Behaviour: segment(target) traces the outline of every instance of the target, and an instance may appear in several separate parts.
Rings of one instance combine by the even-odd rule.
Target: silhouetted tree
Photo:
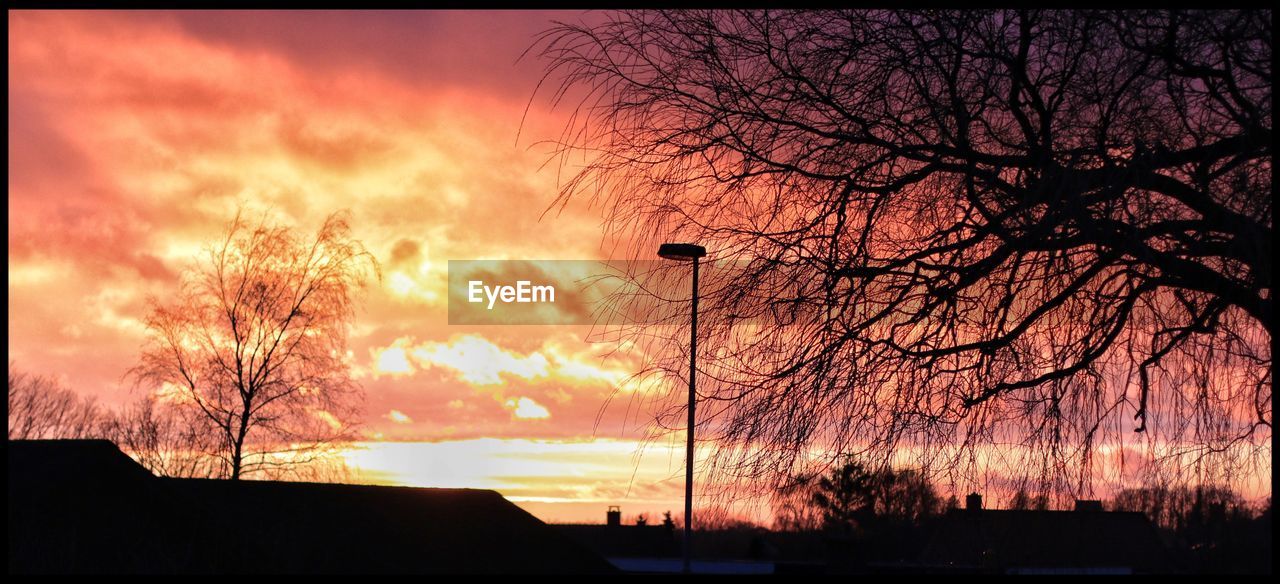
[[[223,469],[217,457],[221,443],[218,431],[204,415],[190,408],[177,407],[151,395],[147,395],[112,415],[106,426],[105,437],[111,440],[148,470],[159,476],[186,478],[211,478],[220,476]]]
[[[1007,507],[1014,510],[1047,510],[1049,506],[1048,496],[1042,493],[1034,495],[1029,494],[1025,487],[1021,487],[1015,493]]]
[[[1206,525],[1228,518],[1240,518],[1252,515],[1247,504],[1238,493],[1228,487],[1208,485],[1186,486],[1172,486],[1159,485],[1124,489],[1114,494],[1110,506],[1115,511],[1136,511],[1145,514],[1155,524],[1179,534],[1202,531]]]
[[[1270,569],[1270,525],[1266,513],[1270,503],[1265,503],[1256,511],[1236,492],[1228,487],[1209,485],[1183,486],[1154,485],[1120,490],[1109,503],[1112,510],[1141,512],[1169,535],[1170,542],[1185,568],[1197,572],[1256,572]]]
[[[944,510],[954,509],[958,509],[960,506],[959,501],[957,496],[953,492],[947,499],[943,506]]]
[[[731,504],[716,503],[705,507],[695,508],[693,515],[694,519],[693,528],[698,531],[749,531],[761,529],[758,524],[734,511]]]
[[[875,500],[874,475],[857,462],[850,462],[835,470],[829,475],[818,478],[810,500],[822,513],[824,526],[848,529],[869,521],[874,514]]]
[[[10,362],[8,384],[8,440],[41,439],[73,439],[104,438],[110,415],[92,397],[83,397],[49,377],[30,374],[16,370],[14,362]]]
[[[329,216],[313,239],[301,240],[290,227],[270,224],[266,217],[254,226],[237,215],[221,241],[209,248],[198,267],[189,273],[177,298],[165,303],[154,301],[147,323],[151,335],[138,366],[131,371],[137,381],[155,387],[204,420],[216,436],[215,453],[229,479],[238,479],[245,473],[308,461],[326,445],[347,437],[358,405],[359,388],[349,377],[347,335],[354,313],[355,294],[378,269],[376,261],[351,234],[343,214]]]
[[[815,476],[802,474],[781,485],[773,495],[772,507],[774,519],[773,526],[776,531],[810,531],[820,529],[823,524],[823,511],[813,504],[814,487],[816,480]]]
[[[801,476],[794,479],[784,494],[783,505],[775,508],[776,524],[780,529],[789,530],[811,529],[820,524],[829,529],[848,532],[856,528],[864,528],[876,521],[918,524],[924,519],[942,512],[942,501],[929,481],[918,472],[911,469],[892,469],[872,470],[855,460],[850,460],[822,476]]]
[[[1151,447],[1191,448],[1204,457],[1242,447],[1269,459],[1272,373],[1271,15],[1269,11],[1018,11],[651,11],[618,13],[595,25],[561,25],[545,33],[538,47],[563,95],[583,98],[557,152],[584,155],[587,167],[564,186],[558,205],[580,195],[604,202],[609,235],[625,238],[634,257],[650,258],[660,241],[697,241],[735,266],[704,269],[699,363],[708,378],[698,387],[715,418],[699,434],[737,460],[723,467],[752,475],[786,473],[813,452],[853,452],[869,446],[883,460],[903,441],[927,448],[929,465],[968,465],[976,446],[1015,443],[999,459],[1011,465],[1086,476],[1091,445],[1148,430]],[[687,363],[687,339],[674,327],[669,338],[647,328],[630,337],[656,357],[648,370],[680,381]],[[683,397],[676,391],[659,417],[666,427],[681,427]]]

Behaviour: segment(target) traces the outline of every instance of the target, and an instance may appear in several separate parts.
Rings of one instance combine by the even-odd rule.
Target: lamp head
[[[658,250],[658,254],[661,258],[683,261],[692,261],[705,256],[707,252],[705,248],[699,245],[686,243],[663,243]]]

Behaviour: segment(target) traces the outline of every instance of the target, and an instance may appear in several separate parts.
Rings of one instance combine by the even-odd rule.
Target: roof
[[[9,572],[226,572],[323,573],[427,573],[610,572],[614,569],[604,560],[490,490],[441,489],[264,481],[239,481],[156,478],[106,441],[8,441],[9,465]]]
[[[1134,512],[1005,510],[969,510],[953,509],[938,521],[934,535],[920,555],[919,564],[933,568],[985,572],[1049,572],[1150,573],[1170,571],[1171,557],[1161,543],[1154,527],[1144,515]]]
[[[558,531],[602,556],[609,558],[626,557],[678,557],[681,553],[680,547],[672,530],[660,525],[610,525],[588,524],[558,524],[553,526]]]

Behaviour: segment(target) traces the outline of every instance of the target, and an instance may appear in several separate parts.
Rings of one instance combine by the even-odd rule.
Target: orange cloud
[[[633,435],[639,421],[622,407],[600,412],[608,398],[626,384],[626,360],[602,362],[582,332],[571,327],[449,327],[446,318],[445,269],[450,258],[588,259],[602,257],[598,212],[576,203],[543,218],[557,191],[556,168],[543,168],[549,150],[528,145],[557,136],[566,119],[540,99],[525,111],[542,71],[537,61],[516,59],[552,18],[571,19],[576,15],[540,13],[213,13],[14,11],[9,13],[9,352],[18,369],[51,376],[114,407],[139,398],[124,378],[144,340],[148,297],[163,300],[177,292],[179,278],[243,203],[308,231],[334,210],[350,209],[354,233],[383,263],[383,280],[367,291],[349,340],[351,370],[366,392],[364,435],[380,440],[579,439]],[[167,399],[182,399],[172,388],[143,388]]]
[[[306,230],[335,209],[351,209],[355,233],[388,266],[381,287],[370,292],[351,341],[357,355],[411,331],[426,337],[443,330],[444,266],[448,258],[511,257],[591,257],[599,239],[595,216],[572,206],[552,222],[538,221],[556,193],[554,172],[541,168],[547,154],[515,143],[523,119],[524,142],[555,134],[563,120],[539,104],[524,114],[539,72],[535,63],[518,69],[512,63],[542,25],[527,14],[411,14],[407,15],[106,13],[16,11],[10,14],[10,149],[9,244],[11,357],[34,371],[67,373],[71,385],[115,403],[130,399],[119,378],[142,342],[147,296],[171,296],[180,274],[241,203],[269,209]],[[342,58],[315,59],[315,52],[349,40],[350,18],[367,18],[404,34],[377,33],[398,48],[388,51],[373,38],[338,52]],[[492,45],[470,49],[466,63],[442,55],[476,42]],[[477,75],[476,58],[512,73]],[[392,352],[381,373],[409,373]],[[410,19],[439,33],[425,36],[403,27]],[[504,31],[487,39],[460,30]]]

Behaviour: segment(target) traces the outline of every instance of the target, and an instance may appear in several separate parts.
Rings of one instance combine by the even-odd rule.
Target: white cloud
[[[392,409],[385,415],[383,417],[390,420],[395,423],[400,424],[409,424],[413,422],[412,418],[400,411],[395,409]]]
[[[512,409],[514,417],[518,419],[545,419],[550,418],[550,412],[543,406],[532,399],[525,397],[507,400],[505,404],[507,408]]]

